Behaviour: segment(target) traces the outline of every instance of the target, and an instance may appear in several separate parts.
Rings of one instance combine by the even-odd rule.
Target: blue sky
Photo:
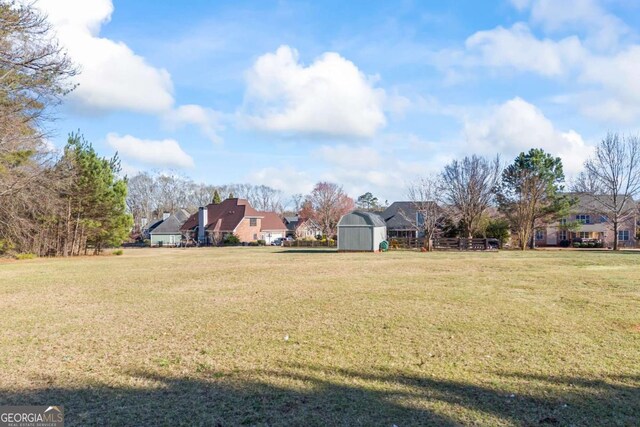
[[[596,142],[609,130],[636,134],[640,113],[640,41],[636,29],[640,23],[640,3],[633,1],[599,0],[410,1],[398,2],[376,1],[215,1],[168,2],[92,0],[39,0],[39,7],[47,12],[61,42],[82,71],[76,80],[79,85],[60,109],[51,142],[61,147],[68,132],[79,129],[105,156],[118,151],[128,174],[144,170],[171,170],[210,184],[245,182],[270,185],[289,193],[307,193],[317,180],[340,182],[354,198],[368,190],[384,200],[405,199],[407,182],[440,170],[449,159],[473,153],[490,156],[500,153],[506,162],[523,150],[537,146],[563,158],[568,176],[576,173]]]

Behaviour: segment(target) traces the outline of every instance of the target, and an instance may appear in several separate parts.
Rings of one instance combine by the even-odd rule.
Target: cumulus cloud
[[[269,53],[259,57],[247,74],[247,86],[243,111],[244,119],[248,125],[258,130],[278,132],[329,136],[370,137],[386,124],[384,109],[385,91],[375,87],[375,79],[364,75],[355,64],[336,53],[325,53],[308,66],[300,63],[297,51],[287,46],[280,46],[275,53]]]
[[[68,96],[79,108],[100,111],[122,109],[138,112],[153,113],[161,112],[171,108],[173,101],[173,87],[170,75],[166,70],[152,66],[141,56],[136,54],[124,43],[99,36],[101,27],[110,20],[113,9],[112,0],[40,0],[36,5],[48,15],[50,22],[56,31],[59,39],[81,71],[77,78],[78,88]]]
[[[287,194],[308,194],[313,188],[315,182],[308,171],[299,170],[292,166],[288,166],[283,168],[269,167],[251,172],[247,177],[248,182],[257,182],[285,192]]]
[[[565,82],[571,82],[572,92],[554,98],[571,105],[587,117],[606,123],[628,124],[640,118],[640,82],[637,65],[640,61],[640,45],[636,43],[637,35],[618,17],[606,11],[600,2],[593,0],[578,0],[574,2],[563,2],[552,0],[512,0],[512,4],[520,10],[530,14],[529,23],[519,22],[508,28],[499,26],[493,29],[477,32],[466,39],[464,50],[452,51],[442,51],[436,58],[448,74],[470,76],[469,70],[482,67],[494,72],[499,71],[531,72],[551,79],[561,79]],[[530,25],[541,27],[547,36],[539,37],[531,30]],[[568,32],[575,34],[562,38],[554,37]]]
[[[207,137],[210,141],[217,144],[222,143],[222,139],[219,135],[220,131],[224,130],[224,126],[221,124],[222,114],[212,109],[193,104],[183,105],[164,114],[164,119],[167,126],[173,130],[181,128],[187,125],[193,125],[199,128],[203,135]]]
[[[570,2],[554,0],[511,0],[515,7],[522,11],[526,10],[530,11],[530,22],[534,25],[542,27],[546,32],[551,33],[565,32],[569,30],[583,31],[587,34],[586,43],[596,49],[607,49],[615,46],[621,38],[631,32],[630,28],[618,17],[607,12],[597,0],[575,0]]]
[[[106,140],[107,144],[116,150],[121,156],[127,160],[133,160],[147,165],[161,167],[189,168],[194,167],[194,161],[188,154],[184,152],[177,141],[171,139],[153,140],[140,139],[130,135],[121,136],[115,133],[108,133]]]
[[[570,174],[578,172],[582,167],[583,163],[592,151],[592,147],[586,144],[582,137],[574,130],[561,131],[556,128],[540,109],[520,98],[514,98],[492,109],[486,117],[475,120],[467,119],[464,124],[464,134],[467,140],[466,149],[479,153],[493,155],[497,153],[507,157],[508,161],[522,151],[527,151],[531,148],[541,148],[550,153],[561,158],[566,172]]]
[[[510,28],[498,27],[494,29],[475,33],[466,40],[466,47],[469,52],[479,55],[474,63],[488,67],[508,67],[521,71],[529,71],[538,73],[545,76],[559,76],[567,73],[571,67],[579,62],[585,54],[580,40],[573,35],[558,42],[548,39],[540,40],[533,35],[527,25],[523,23],[516,23]]]

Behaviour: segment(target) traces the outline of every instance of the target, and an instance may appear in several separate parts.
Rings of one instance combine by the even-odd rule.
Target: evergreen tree
[[[215,204],[220,204],[221,202],[221,198],[219,193],[217,189],[214,191],[212,203]]]
[[[497,199],[500,210],[510,222],[512,229],[518,234],[520,247],[523,251],[529,243],[533,247],[533,238],[535,228],[543,225],[564,215],[575,201],[562,193],[564,176],[561,158],[554,157],[540,149],[532,149],[527,153],[522,152],[518,155],[512,164],[503,171],[501,183],[496,187]]]

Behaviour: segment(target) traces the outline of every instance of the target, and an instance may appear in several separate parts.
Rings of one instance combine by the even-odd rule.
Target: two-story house
[[[218,204],[210,204],[204,207],[200,207],[198,212],[191,216],[181,227],[181,231],[189,236],[189,240],[193,240],[205,245],[220,243],[226,235],[233,234],[237,236],[241,242],[247,242],[263,240],[268,244],[275,239],[285,237],[287,229],[278,215],[274,212],[261,212],[253,208],[246,199],[231,198],[225,200]]]
[[[605,247],[613,247],[614,237],[613,223],[603,211],[601,203],[592,195],[581,193],[573,193],[569,195],[576,197],[578,201],[567,217],[562,218],[557,222],[550,224],[544,228],[540,228],[536,230],[535,238],[536,246],[555,246],[560,245],[562,241],[572,242],[577,240],[588,241],[601,241]],[[632,247],[636,245],[637,210],[635,202],[630,201],[624,210],[624,217],[618,226],[618,239],[620,247]]]

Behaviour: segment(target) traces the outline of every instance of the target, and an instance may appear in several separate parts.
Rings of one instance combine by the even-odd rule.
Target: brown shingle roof
[[[206,228],[224,232],[232,232],[245,217],[262,217],[263,215],[257,211],[244,199],[233,198],[225,200],[219,204],[209,204],[207,207],[208,215]],[[196,213],[187,220],[181,228],[182,231],[190,230],[198,225],[198,213]]]
[[[280,217],[274,212],[259,212],[260,215],[263,216],[261,223],[261,231],[286,231],[287,228]]]

